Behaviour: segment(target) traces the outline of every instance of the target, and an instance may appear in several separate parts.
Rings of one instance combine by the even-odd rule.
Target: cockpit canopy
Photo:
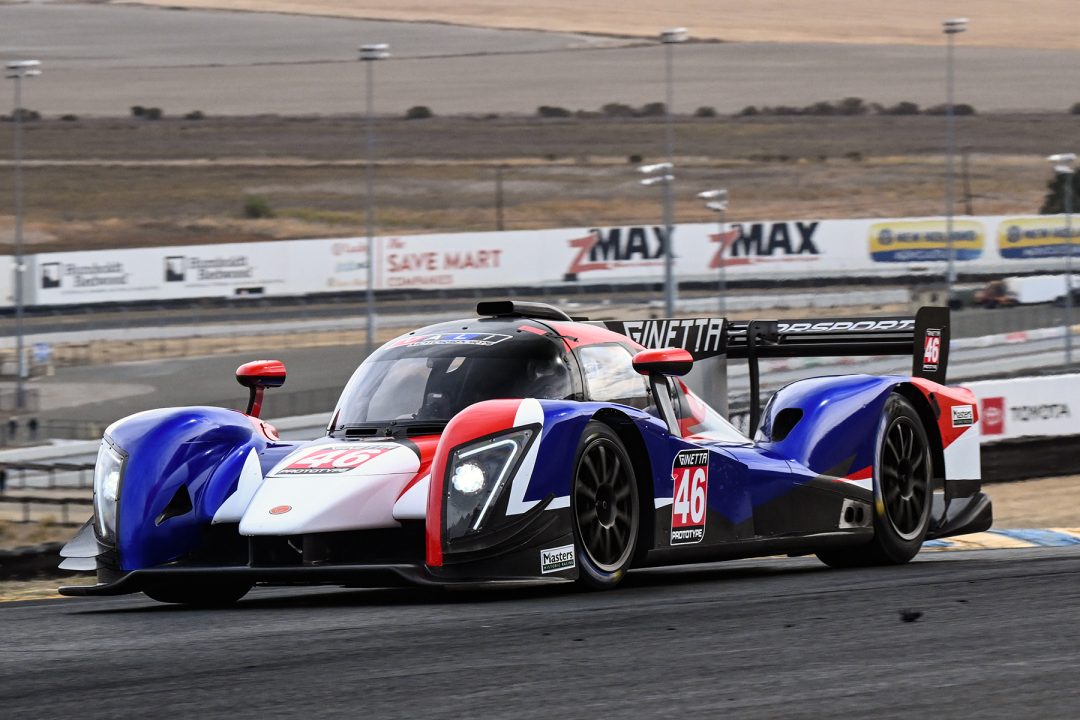
[[[445,423],[469,405],[489,399],[517,398],[564,399],[575,396],[572,372],[563,354],[562,343],[545,334],[545,330],[497,321],[479,321],[436,332],[429,328],[402,336],[379,349],[356,370],[341,397],[335,422],[335,430],[351,426],[396,423]]]

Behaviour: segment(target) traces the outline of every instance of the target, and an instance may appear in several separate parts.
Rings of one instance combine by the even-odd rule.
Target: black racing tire
[[[933,472],[929,440],[919,415],[909,401],[894,392],[886,401],[878,429],[877,442],[878,457],[875,467],[873,523],[874,535],[872,542],[857,547],[823,551],[817,554],[821,561],[832,567],[849,567],[904,564],[914,558],[921,548],[929,527],[932,502]]]
[[[253,587],[252,582],[239,580],[199,581],[181,581],[156,582],[143,588],[145,594],[158,602],[184,605],[196,608],[221,608],[233,605],[248,593]]]
[[[607,425],[598,421],[589,421],[578,444],[571,497],[571,512],[580,587],[592,590],[612,589],[621,581],[635,556],[641,525],[641,512],[638,487],[631,459],[618,435]]]

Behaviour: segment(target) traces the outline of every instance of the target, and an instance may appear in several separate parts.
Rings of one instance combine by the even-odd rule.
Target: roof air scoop
[[[476,312],[479,316],[496,317],[515,317],[565,321],[573,321],[571,317],[563,311],[551,305],[543,303],[503,300],[496,301],[482,301],[477,304]]]

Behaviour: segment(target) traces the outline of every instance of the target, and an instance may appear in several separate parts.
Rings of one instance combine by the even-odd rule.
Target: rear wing
[[[923,307],[912,317],[816,319],[810,320],[760,320],[727,322],[721,319],[668,319],[604,322],[608,329],[624,334],[646,347],[682,347],[690,351],[695,359],[724,356],[748,361],[750,386],[750,433],[755,432],[760,416],[760,382],[758,361],[762,358],[853,356],[912,356],[912,375],[945,385],[948,360],[950,329],[949,309],[942,307]]]

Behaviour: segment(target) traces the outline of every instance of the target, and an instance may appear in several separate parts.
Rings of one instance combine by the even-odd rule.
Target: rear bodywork
[[[990,502],[979,490],[977,407],[970,392],[925,377],[853,375],[807,379],[782,388],[768,402],[753,440],[738,434],[676,379],[654,379],[642,406],[591,399],[590,384],[598,369],[583,348],[608,347],[625,349],[626,361],[644,345],[611,329],[564,318],[504,314],[424,328],[384,345],[382,358],[405,357],[420,345],[458,345],[467,354],[478,343],[545,343],[565,366],[571,380],[564,398],[489,398],[466,405],[441,425],[410,420],[349,427],[338,423],[343,408],[336,409],[328,436],[306,443],[281,442],[270,425],[239,412],[210,407],[156,410],[123,419],[108,429],[104,443],[122,458],[114,532],[107,538],[93,519],[63,551],[66,568],[97,571],[97,585],[61,588],[68,595],[131,593],[163,578],[243,577],[258,583],[324,583],[359,586],[515,580],[575,580],[579,571],[572,527],[571,495],[578,444],[586,425],[596,419],[612,427],[628,450],[639,487],[642,523],[636,566],[660,565],[778,553],[802,554],[871,540],[878,428],[886,398],[899,392],[915,406],[931,440],[935,480],[931,538],[979,530],[990,526]],[[474,499],[465,498],[451,481],[457,468],[474,456],[488,459],[498,480]],[[700,322],[690,344],[725,353],[729,330]],[[669,333],[651,345],[672,344]]]

